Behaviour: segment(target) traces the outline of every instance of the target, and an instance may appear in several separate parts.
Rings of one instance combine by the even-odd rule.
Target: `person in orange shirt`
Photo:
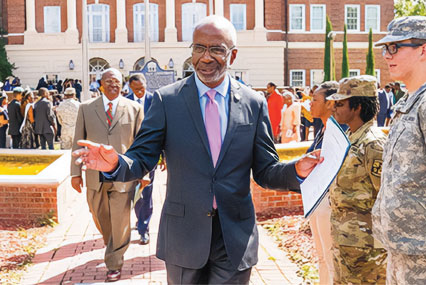
[[[276,85],[272,82],[267,83],[267,91],[269,94],[267,100],[269,116],[271,123],[274,140],[276,142],[278,142],[279,137],[280,129],[279,125],[281,120],[281,111],[283,107],[284,103],[283,97],[278,92],[276,89]]]
[[[284,96],[284,106],[282,109],[282,115],[280,124],[281,130],[281,143],[288,143],[292,141],[298,142],[301,140],[300,135],[301,113],[301,107],[300,103],[294,101],[293,96],[289,93],[284,93],[283,98]]]

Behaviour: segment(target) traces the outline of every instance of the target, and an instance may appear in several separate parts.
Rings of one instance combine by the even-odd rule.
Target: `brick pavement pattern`
[[[58,225],[53,232],[49,234],[46,246],[38,251],[33,259],[33,265],[29,267],[22,279],[20,284],[104,284],[107,270],[103,261],[105,249],[102,238],[94,225],[88,209],[84,193],[82,193],[77,200],[67,207],[67,220]],[[118,285],[125,284],[167,284],[165,266],[164,262],[155,257],[156,243],[160,214],[165,195],[166,181],[166,172],[157,171],[153,194],[154,212],[150,224],[151,243],[147,245],[138,245],[138,236],[137,230],[133,230],[131,244],[124,256],[125,260],[121,280],[114,283]],[[267,285],[280,284],[300,284],[304,281],[296,275],[297,268],[274,243],[263,228],[258,227],[260,243],[259,252],[259,263],[253,269],[250,284],[263,284]],[[132,225],[136,224],[136,217],[132,214]]]

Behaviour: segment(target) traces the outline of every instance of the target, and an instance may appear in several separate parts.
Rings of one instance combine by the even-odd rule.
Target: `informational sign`
[[[147,91],[152,93],[158,89],[162,87],[170,84],[175,82],[175,75],[174,70],[167,70],[161,69],[157,62],[154,60],[150,60],[152,61],[147,62],[141,71],[131,71],[130,74],[143,73],[147,81]]]

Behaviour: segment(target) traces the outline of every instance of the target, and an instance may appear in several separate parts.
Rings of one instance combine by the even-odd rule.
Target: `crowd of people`
[[[324,125],[321,120],[312,116],[311,110],[311,104],[315,90],[320,86],[315,84],[312,88],[308,87],[287,87],[281,88],[281,93],[273,82],[269,82],[266,87],[266,93],[260,92],[266,97],[268,104],[268,109],[275,143],[285,143],[305,141],[314,138]],[[406,91],[401,86],[400,82],[390,82],[384,88],[380,88],[380,84],[378,82],[378,112],[375,117],[376,126],[385,127],[389,126],[392,113],[392,109],[397,102],[405,95]],[[309,136],[311,130],[312,132],[311,138]]]
[[[90,89],[99,96],[80,104],[77,99],[76,80],[66,81],[63,101],[55,102],[41,79],[37,93],[15,86],[11,103],[5,95],[0,98],[0,139],[5,138],[8,124],[13,148],[52,148],[58,121],[62,126],[61,142],[63,148],[72,147],[71,184],[76,191],[81,192],[85,175],[89,208],[96,226],[102,235],[105,245],[106,282],[119,281],[124,261],[123,256],[130,243],[130,218],[131,204],[134,199],[141,245],[149,243],[149,221],[152,214],[151,194],[155,167],[166,160],[168,171],[167,190],[158,232],[157,257],[166,262],[168,284],[249,284],[251,269],[257,263],[258,237],[254,208],[250,191],[250,176],[264,188],[300,192],[300,185],[316,166],[322,162],[321,151],[328,120],[332,116],[346,132],[350,145],[347,156],[324,198],[309,218],[319,259],[320,284],[426,284],[426,278],[426,177],[426,96],[426,17],[405,17],[394,20],[388,25],[388,34],[378,42],[394,83],[389,83],[381,90],[374,76],[361,75],[323,83],[309,90],[286,88],[281,95],[273,81],[267,84],[267,100],[242,82],[231,77],[227,71],[238,55],[236,30],[226,18],[218,16],[207,16],[197,24],[193,33],[192,53],[193,75],[158,90],[153,94],[146,91],[146,81],[142,74],[133,74],[125,84],[119,70],[111,68],[103,72],[101,80],[92,80]],[[312,125],[314,129],[313,142],[305,156],[287,163],[280,162],[273,143],[308,140]],[[378,127],[391,126],[388,136]]]

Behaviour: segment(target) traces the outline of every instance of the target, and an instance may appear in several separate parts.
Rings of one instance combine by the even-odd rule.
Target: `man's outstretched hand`
[[[77,158],[75,162],[78,165],[82,165],[82,169],[85,170],[86,168],[106,172],[110,172],[116,169],[118,165],[118,154],[112,146],[95,143],[88,140],[78,140],[77,144],[84,147],[73,152],[72,155]]]
[[[324,159],[323,157],[320,157],[321,152],[322,151],[318,149],[308,154],[303,155],[296,163],[295,166],[297,175],[302,178],[306,178],[312,171],[315,168],[317,164],[321,163]]]

